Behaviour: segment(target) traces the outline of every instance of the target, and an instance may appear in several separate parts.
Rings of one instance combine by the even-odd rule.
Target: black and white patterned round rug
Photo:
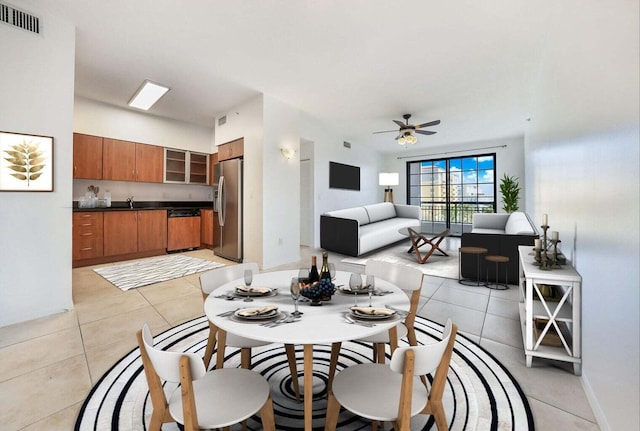
[[[456,340],[443,401],[451,430],[534,430],[533,417],[524,393],[511,375],[492,355],[459,333]],[[147,430],[152,407],[138,349],[134,349],[111,368],[94,387],[81,408],[75,427],[75,431],[104,430]],[[260,348],[254,348],[252,358],[253,370],[260,373],[269,381],[274,402],[277,430],[303,430],[303,405],[295,400],[291,378],[283,346],[273,344]],[[185,323],[164,332],[154,338],[155,344],[164,349],[204,353],[208,332],[208,325],[205,316]],[[314,346],[314,401],[313,430],[323,430],[326,404],[326,385],[331,346]],[[354,364],[371,361],[372,352],[371,345],[365,343],[343,342],[337,371]],[[415,325],[418,341],[422,343],[440,339],[443,326],[418,316]],[[370,429],[370,422],[342,411],[338,426],[339,431]],[[412,420],[411,430],[436,430],[435,424],[429,415],[420,415]],[[240,362],[239,350],[228,348],[225,367],[237,367]],[[249,430],[261,430],[261,425],[258,416],[248,421]],[[297,353],[300,374],[302,372],[302,346],[298,346]],[[162,430],[179,430],[175,424],[165,424]],[[165,384],[167,393],[176,387],[171,384]],[[302,386],[302,375],[299,380]]]

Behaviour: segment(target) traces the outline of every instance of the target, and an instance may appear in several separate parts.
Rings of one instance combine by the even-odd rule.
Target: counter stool
[[[496,268],[495,277],[495,282],[490,284],[489,280],[489,276],[488,265],[487,268],[487,276],[485,286],[490,289],[503,290],[508,289],[508,267],[509,266],[505,265],[505,283],[499,283],[499,264],[504,263],[504,264],[508,263],[510,259],[506,256],[494,255],[489,255],[484,257],[487,262],[494,262]]]
[[[480,255],[488,253],[488,249],[481,247],[466,246],[459,248],[459,274],[458,283],[465,285],[473,285],[480,286]],[[461,258],[462,254],[475,254],[477,259],[477,276],[476,281],[466,278],[462,278],[461,269]]]

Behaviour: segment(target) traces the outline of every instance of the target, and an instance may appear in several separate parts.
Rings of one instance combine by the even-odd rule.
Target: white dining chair
[[[159,431],[165,422],[177,422],[182,425],[186,431],[223,428],[242,422],[259,412],[264,430],[275,431],[275,419],[269,384],[264,377],[257,373],[239,368],[219,369],[207,371],[200,356],[194,353],[164,351],[153,346],[153,338],[148,325],[144,324],[137,334],[143,365],[150,391],[153,408],[149,430]],[[180,384],[169,396],[168,401],[161,380]]]
[[[410,298],[410,306],[404,319],[395,326],[393,330],[383,332],[364,338],[358,341],[369,342],[373,344],[373,354],[372,361],[380,363],[385,363],[385,346],[389,342],[392,355],[397,346],[397,340],[406,337],[412,347],[417,344],[414,326],[424,275],[420,270],[405,265],[375,260],[368,260],[365,267],[365,275],[373,275],[377,279],[385,280],[397,286],[405,292]],[[333,343],[330,362],[329,383],[331,383],[336,369],[341,343]]]
[[[241,352],[241,367],[251,369],[251,348],[263,346],[271,343],[240,336],[230,332],[221,330],[209,320],[210,331],[203,359],[206,368],[208,369],[216,344],[218,344],[216,363],[216,368],[223,368],[225,349],[227,347],[239,348]],[[205,272],[200,277],[200,284],[204,301],[211,292],[224,284],[234,280],[243,278],[245,270],[251,270],[255,276],[259,271],[258,263],[248,262],[235,265],[226,266]],[[286,343],[285,350],[290,370],[292,376],[297,376],[297,366],[294,346]],[[299,383],[297,378],[293,378],[293,386],[297,399],[300,399]]]
[[[444,390],[458,327],[448,319],[443,330],[442,340],[431,344],[398,348],[394,352],[389,364],[367,363],[350,366],[336,375],[328,399],[325,427],[325,431],[335,431],[341,406],[355,414],[373,421],[372,426],[375,431],[379,422],[391,421],[396,431],[411,431],[411,418],[419,414],[431,414],[434,418],[438,431],[449,430],[442,402],[442,397]],[[430,387],[425,383],[427,374],[433,375],[433,381]]]

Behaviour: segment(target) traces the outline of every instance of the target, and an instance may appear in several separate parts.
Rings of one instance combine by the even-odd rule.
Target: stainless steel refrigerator
[[[214,233],[218,238],[218,245],[214,250],[216,255],[231,260],[238,262],[242,262],[243,258],[243,234],[242,223],[243,213],[242,209],[243,181],[243,163],[242,159],[231,159],[219,163],[220,173],[218,184],[217,203],[219,229]]]

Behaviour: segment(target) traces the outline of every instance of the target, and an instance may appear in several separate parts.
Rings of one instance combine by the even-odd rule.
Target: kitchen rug
[[[456,339],[443,400],[447,420],[451,431],[511,430],[516,431],[534,430],[533,416],[525,395],[511,374],[491,354],[458,332]],[[93,388],[81,407],[75,426],[75,431],[140,431],[148,429],[152,406],[139,352],[137,347],[112,367]],[[276,429],[280,431],[304,430],[303,405],[296,401],[284,347],[275,343],[259,348],[252,349],[253,370],[263,375],[269,381],[275,411]],[[154,337],[154,344],[165,350],[204,353],[209,331],[206,317],[201,317],[172,328]],[[314,377],[313,430],[323,430],[326,408],[326,386],[330,357],[330,345],[316,345],[314,349]],[[371,362],[372,350],[370,343],[346,342],[342,344],[337,372],[353,364]],[[443,326],[418,316],[415,325],[418,342],[422,344],[441,339]],[[337,430],[371,430],[371,423],[344,411],[340,415]],[[411,430],[437,430],[430,415],[419,415],[412,420]],[[225,367],[240,367],[240,350],[227,348]],[[302,385],[303,359],[302,346],[295,346],[301,385]],[[252,417],[246,422],[249,430],[262,430],[259,417]],[[179,429],[175,422],[163,425],[163,431]],[[165,392],[171,391],[177,386],[165,383]],[[241,425],[233,425],[232,431],[241,430]]]
[[[176,254],[122,264],[102,267],[93,270],[108,281],[124,291],[181,277],[217,268],[224,266],[224,264],[207,260]]]

